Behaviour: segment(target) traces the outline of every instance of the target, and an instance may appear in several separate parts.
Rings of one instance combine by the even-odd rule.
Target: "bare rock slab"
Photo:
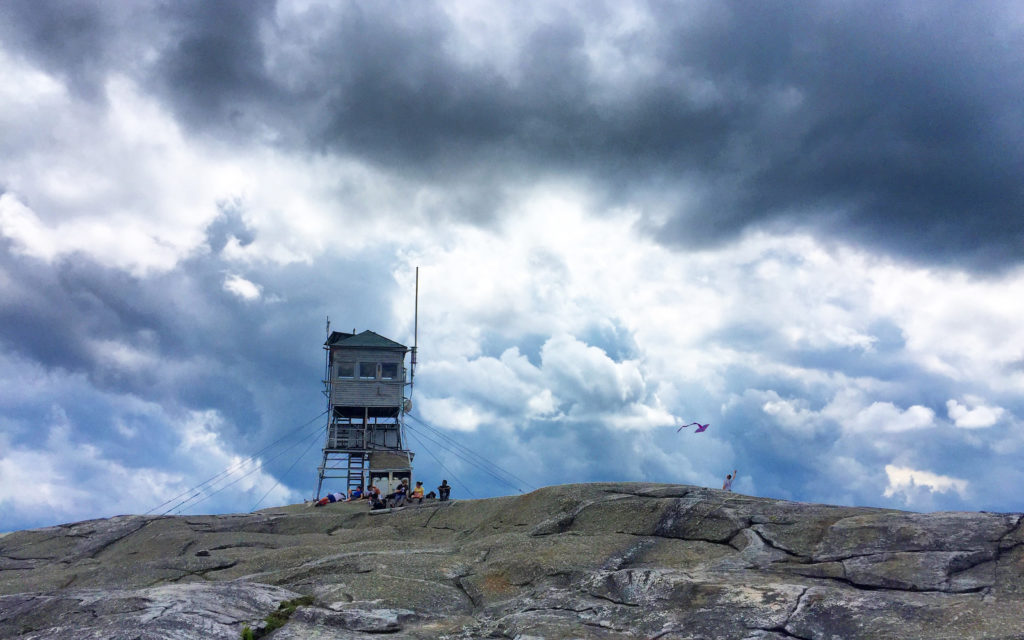
[[[714,639],[781,640],[935,639],[1024,640],[1024,519],[1020,514],[908,512],[787,502],[689,486],[640,483],[598,483],[550,487],[520,496],[422,505],[371,516],[364,504],[337,503],[317,510],[297,504],[249,514],[173,517],[125,516],[12,533],[0,538],[0,638],[237,639],[244,624],[257,628],[280,605],[307,596],[268,640],[391,638],[401,640],[493,638]]]
[[[49,594],[19,594],[0,597],[0,638],[18,638],[24,640],[63,638],[107,640],[162,639],[173,640],[238,639],[244,624],[254,624],[276,608],[279,602],[296,597],[295,593],[283,588],[247,582],[170,584],[141,589],[121,590],[90,589],[61,591]]]

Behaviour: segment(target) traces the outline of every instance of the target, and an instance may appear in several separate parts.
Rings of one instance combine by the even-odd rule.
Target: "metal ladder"
[[[349,493],[358,486],[364,485],[364,481],[367,457],[362,453],[349,453],[347,461],[347,490]]]

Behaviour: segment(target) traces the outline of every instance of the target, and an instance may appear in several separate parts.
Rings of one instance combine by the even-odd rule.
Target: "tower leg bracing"
[[[344,479],[346,484],[346,491],[350,493],[354,489],[359,486],[365,486],[365,479],[367,472],[368,456],[361,452],[344,452],[325,449],[322,462],[318,469],[318,482],[315,500],[320,500],[324,479]]]

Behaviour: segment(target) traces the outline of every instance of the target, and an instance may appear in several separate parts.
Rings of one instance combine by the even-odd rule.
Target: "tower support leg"
[[[316,494],[314,500],[319,501],[325,472],[327,466],[329,455],[326,449],[324,451],[324,456],[321,464],[318,470],[318,480]]]

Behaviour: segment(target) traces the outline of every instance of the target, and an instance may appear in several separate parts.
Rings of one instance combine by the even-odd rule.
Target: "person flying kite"
[[[700,433],[706,430],[710,425],[710,423],[706,424],[701,424],[697,422],[694,422],[689,424],[683,425],[677,429],[677,433],[681,431],[684,428],[695,425],[698,427],[695,431],[695,433]]]

